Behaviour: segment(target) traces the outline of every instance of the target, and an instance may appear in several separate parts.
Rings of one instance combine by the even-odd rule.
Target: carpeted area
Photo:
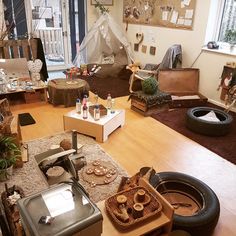
[[[36,123],[34,119],[33,118],[30,113],[22,113],[18,115],[20,126],[24,126],[34,124]]]
[[[8,182],[7,180],[8,187],[15,185],[22,187],[25,195],[30,195],[48,188],[48,186],[41,173],[34,158],[35,155],[43,152],[49,150],[52,145],[57,145],[64,139],[71,139],[71,132],[67,132],[63,133],[30,141],[24,144],[28,145],[28,149],[29,161],[23,164],[23,168],[14,169],[12,178]],[[89,194],[91,199],[95,202],[103,200],[117,192],[122,176],[128,176],[127,172],[105,152],[92,138],[82,135],[78,134],[77,139],[78,143],[84,145],[82,149],[82,153],[85,157],[88,164],[89,163],[95,160],[100,160],[112,163],[112,165],[116,167],[118,174],[117,178],[112,182],[106,185],[101,185],[93,187],[88,183],[84,181],[81,174],[82,170],[79,171],[80,182],[84,187]],[[0,192],[5,190],[3,182],[0,186]]]
[[[230,112],[233,118],[232,128],[229,134],[225,136],[215,137],[206,136],[199,134],[195,133],[191,131],[185,127],[185,119],[187,108],[180,108],[175,110],[165,111],[157,114],[153,114],[151,117],[159,121],[169,127],[189,138],[200,144],[205,147],[214,152],[223,158],[235,164],[236,164],[236,113]],[[209,103],[206,105],[208,106],[216,108],[223,110],[223,109],[219,107]]]

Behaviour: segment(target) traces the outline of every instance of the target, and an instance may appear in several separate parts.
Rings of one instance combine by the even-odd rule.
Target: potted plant
[[[19,148],[16,144],[15,142],[15,138],[8,136],[0,135],[0,181],[4,181],[8,179],[12,174],[12,170],[14,165],[19,159],[21,152]]]
[[[234,46],[236,43],[236,30],[232,29],[227,29],[229,30],[226,30],[224,41],[227,42],[232,46]]]

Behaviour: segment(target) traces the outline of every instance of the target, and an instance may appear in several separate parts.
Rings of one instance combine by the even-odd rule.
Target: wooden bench
[[[43,63],[42,70],[41,68],[40,74],[41,80],[45,81],[48,77],[47,69],[44,54],[41,40],[38,38],[32,38],[32,39],[10,40],[0,40],[0,58],[3,59],[22,58],[26,58],[27,61],[36,59],[40,59]],[[6,98],[6,96],[11,103],[12,104],[14,104],[13,100],[17,97],[17,99],[21,100],[23,99],[26,103],[29,102],[43,100],[47,101],[47,94],[46,89],[47,88],[42,85],[33,91],[27,91],[31,93],[27,93],[23,90],[22,89],[18,91],[14,92],[10,92],[5,94],[1,94],[0,97],[2,98]],[[24,95],[23,97],[20,95]]]
[[[26,58],[28,62],[30,60],[39,59],[43,62],[43,66],[40,73],[41,75],[41,80],[45,81],[48,77],[47,69],[44,55],[42,43],[40,39],[38,38],[31,38],[31,39],[11,40],[0,40],[0,58],[4,59],[19,58]]]
[[[36,59],[37,57],[37,40],[35,39],[24,39],[20,40],[4,40],[0,41],[0,58],[8,59],[15,58],[26,58],[28,62],[28,60]]]

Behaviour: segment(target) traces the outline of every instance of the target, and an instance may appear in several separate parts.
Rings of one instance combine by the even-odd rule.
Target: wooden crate
[[[28,91],[24,93],[24,98],[26,103],[32,103],[41,101],[41,93],[42,92],[38,91],[32,90],[34,91],[29,91],[28,93]]]
[[[135,98],[131,98],[131,109],[143,115],[144,116],[149,116],[153,114],[155,114],[164,110],[168,110],[168,104],[158,105],[157,105],[150,107],[149,108],[145,102],[140,100],[140,99]]]
[[[189,108],[199,106],[205,106],[208,100],[206,97],[199,93],[190,94],[188,93],[182,93],[180,94],[176,93],[178,94],[174,94],[173,93],[174,97],[172,95],[172,101],[169,102],[169,107],[172,108]],[[196,96],[196,98],[192,98],[192,96]]]

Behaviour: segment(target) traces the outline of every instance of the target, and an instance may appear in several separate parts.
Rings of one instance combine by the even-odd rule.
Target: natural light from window
[[[235,43],[236,43],[236,0],[226,0],[224,4],[224,6],[222,18],[219,31],[218,37],[218,41],[222,42]]]
[[[219,46],[219,48],[218,49],[210,50],[219,53],[227,54],[232,55],[236,55],[236,0],[215,0],[211,2],[210,12],[209,16],[206,34],[205,43],[206,43],[205,47],[202,48],[205,50],[209,50],[206,46],[209,41],[216,41]]]

